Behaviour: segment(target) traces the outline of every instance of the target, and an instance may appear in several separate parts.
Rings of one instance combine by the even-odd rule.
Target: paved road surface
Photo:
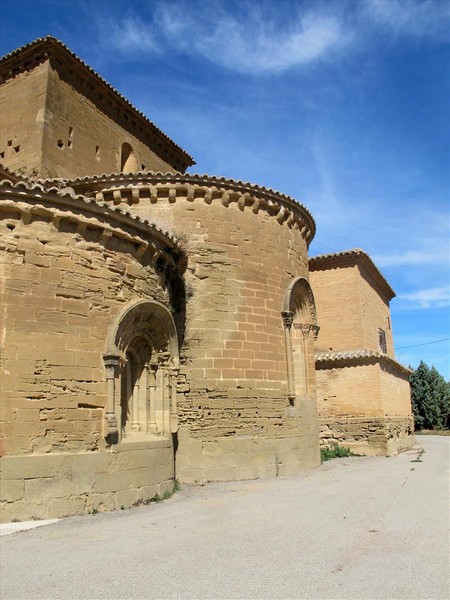
[[[330,461],[318,469],[295,477],[208,485],[203,487],[186,486],[171,499],[161,503],[125,511],[65,519],[55,524],[1,538],[1,600],[26,599],[283,599],[368,599],[447,600],[449,596],[448,536],[449,514],[449,437],[424,437],[418,439],[425,451],[420,462],[411,462],[417,457],[418,449],[390,458],[349,458]]]

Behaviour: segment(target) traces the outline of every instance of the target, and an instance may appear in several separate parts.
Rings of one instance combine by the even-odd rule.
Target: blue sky
[[[445,0],[274,1],[256,0],[115,1],[3,0],[0,6],[0,49],[3,54],[48,33],[62,40],[194,157],[198,164],[189,171],[220,175],[258,183],[291,195],[312,210],[318,230],[310,249],[311,255],[360,247],[370,254],[398,294],[391,304],[397,359],[415,367],[422,358],[450,379],[449,342],[430,343],[449,337],[449,38],[450,4]]]

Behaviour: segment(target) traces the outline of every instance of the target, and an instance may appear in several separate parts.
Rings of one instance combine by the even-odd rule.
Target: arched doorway
[[[107,403],[105,423],[105,437],[113,443],[136,434],[149,433],[167,436],[177,431],[178,427],[177,402],[177,382],[179,358],[176,328],[171,314],[164,305],[156,301],[139,300],[132,303],[123,309],[115,319],[108,333],[104,358],[107,383]]]
[[[289,286],[284,297],[282,315],[285,332],[285,336],[287,360],[288,395],[291,405],[298,404],[301,399],[315,398],[315,373],[314,344],[319,330],[313,293],[309,283],[305,278],[300,277],[293,280]]]

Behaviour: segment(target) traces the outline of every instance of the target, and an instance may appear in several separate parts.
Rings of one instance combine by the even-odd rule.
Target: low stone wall
[[[415,444],[413,416],[402,416],[400,417],[336,417],[320,419],[320,442],[322,447],[332,447],[336,445],[346,447],[356,454],[389,456],[410,447]]]
[[[174,466],[172,442],[168,439],[156,439],[142,442],[123,442],[117,446],[113,446],[110,451],[72,454],[67,453],[39,455],[5,456],[0,459],[1,492],[0,497],[0,522],[6,522],[39,519],[57,518],[99,511],[106,511],[127,508],[148,501],[157,494],[161,495],[173,489],[174,475]]]
[[[210,481],[227,481],[293,475],[302,471],[316,467],[320,465],[320,453],[317,444],[316,432],[310,436],[274,439],[254,438],[250,439],[236,438],[224,438],[208,441],[187,439],[183,446],[184,452],[177,454],[177,476],[182,482],[191,483],[204,483]]]

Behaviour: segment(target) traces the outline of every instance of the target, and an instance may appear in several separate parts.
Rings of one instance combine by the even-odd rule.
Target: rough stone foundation
[[[143,442],[124,442],[107,452],[47,454],[41,455],[4,456],[0,462],[1,491],[0,500],[0,521],[5,522],[37,519],[58,518],[92,512],[114,510],[131,507],[148,501],[156,495],[172,491],[174,479],[174,464],[172,442],[167,439],[156,439]]]
[[[412,416],[403,416],[399,417],[379,418],[358,417],[320,418],[320,441],[322,447],[332,447],[336,445],[346,447],[356,454],[369,455],[391,455],[409,448],[415,444],[414,431],[414,421]]]

